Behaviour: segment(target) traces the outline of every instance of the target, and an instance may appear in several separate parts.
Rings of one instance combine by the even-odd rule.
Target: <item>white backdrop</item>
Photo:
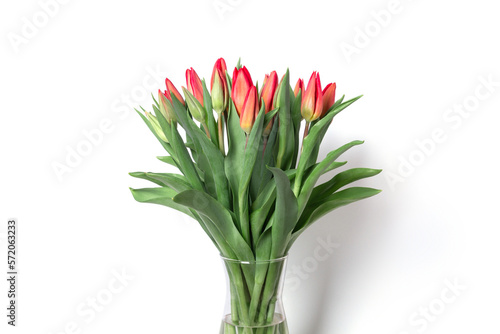
[[[165,153],[132,109],[140,105],[150,107],[150,96],[168,77],[179,87],[184,84],[184,70],[192,66],[208,80],[216,58],[224,56],[231,70],[240,56],[255,80],[276,69],[280,76],[290,66],[292,83],[318,69],[324,84],[336,81],[339,95],[364,97],[337,117],[323,147],[322,154],[354,139],[365,139],[365,144],[345,154],[350,167],[384,168],[384,174],[360,183],[385,190],[379,196],[330,213],[300,238],[290,255],[285,301],[291,334],[330,334],[499,333],[499,263],[498,164],[500,81],[498,33],[500,29],[497,3],[486,0],[464,1],[397,0],[355,1],[270,1],[230,0],[166,1],[27,0],[1,3],[0,16],[2,33],[0,146],[1,150],[1,272],[5,272],[5,228],[8,217],[19,219],[19,292],[18,327],[6,326],[7,284],[3,278],[0,285],[1,333],[45,334],[156,333],[217,333],[223,306],[225,285],[218,253],[196,223],[165,207],[135,203],[127,188],[147,185],[127,174],[133,171],[170,171],[154,157]],[[318,246],[326,256],[317,257]]]

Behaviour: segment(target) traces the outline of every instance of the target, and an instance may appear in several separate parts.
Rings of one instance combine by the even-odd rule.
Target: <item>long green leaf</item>
[[[299,215],[301,215],[307,203],[315,185],[321,175],[325,173],[327,169],[331,169],[332,165],[339,156],[354,146],[359,145],[363,143],[363,141],[353,141],[329,153],[324,160],[317,165],[306,179],[303,185],[300,189],[298,199],[299,211]],[[345,164],[345,162],[341,163],[337,163],[337,168]]]
[[[332,194],[332,195],[325,197],[322,202],[315,205],[308,206],[300,218],[298,223],[294,231],[294,236],[299,234],[311,225],[315,221],[336,208],[373,196],[381,192],[381,190],[371,188],[359,187],[352,187]]]
[[[135,200],[142,203],[150,203],[157,204],[169,207],[181,212],[193,218],[195,218],[188,208],[173,201],[173,197],[177,195],[176,191],[170,188],[166,187],[161,187],[155,188],[130,189]]]
[[[287,244],[291,236],[291,234],[296,224],[298,216],[298,206],[296,197],[290,187],[290,182],[288,177],[280,168],[269,168],[273,173],[277,191],[276,198],[276,202],[274,214],[274,220],[272,226],[272,238],[273,242],[271,256],[274,258],[284,257]]]
[[[310,203],[316,203],[322,201],[326,197],[330,195],[339,189],[353,182],[379,174],[382,170],[378,169],[362,168],[353,168],[342,172],[336,175],[330,180],[314,188],[312,193],[310,197]]]
[[[176,195],[173,199],[175,203],[194,209],[201,215],[208,217],[214,224],[214,226],[219,232],[237,257],[238,260],[249,261],[256,260],[251,249],[247,244],[238,230],[235,226],[232,218],[230,212],[215,199],[204,192],[195,190],[188,190]]]

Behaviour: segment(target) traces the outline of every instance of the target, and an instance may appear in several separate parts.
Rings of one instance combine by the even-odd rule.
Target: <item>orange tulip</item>
[[[323,97],[323,109],[321,117],[324,117],[327,113],[330,108],[334,105],[335,101],[336,83],[329,83],[324,89],[322,93]]]
[[[272,109],[274,96],[277,88],[278,86],[278,77],[276,71],[272,71],[270,75],[266,75],[264,81],[261,94],[261,99],[265,106],[265,112],[267,113]]]
[[[173,84],[167,77],[165,81],[167,89],[167,92],[166,97],[167,95],[170,100],[170,93],[173,93],[180,102],[185,105],[185,102],[182,96]]]
[[[304,83],[302,79],[298,79],[294,90],[294,94],[296,97],[299,93],[299,91],[302,91],[302,94],[304,94]]]
[[[243,130],[248,134],[250,134],[252,128],[258,113],[258,97],[256,87],[252,85],[248,92],[242,107],[242,111],[240,117],[240,125]]]
[[[317,72],[313,72],[310,79],[306,89],[302,96],[301,113],[304,119],[308,122],[313,121],[317,119],[322,115],[323,109],[323,96],[321,86],[320,77]]]
[[[203,88],[202,83],[199,77],[193,68],[191,68],[186,70],[186,75],[187,89],[198,101],[203,107],[204,105],[203,92]]]
[[[252,86],[254,86],[249,72],[245,66],[240,69],[235,68],[233,75],[232,82],[232,92],[231,96],[236,108],[238,115],[241,117],[242,112],[245,101],[250,90]]]

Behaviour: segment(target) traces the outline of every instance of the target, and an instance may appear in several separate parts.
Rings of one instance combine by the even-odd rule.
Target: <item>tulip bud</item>
[[[261,100],[264,104],[265,108],[265,113],[267,113],[271,110],[273,106],[273,102],[278,85],[278,78],[277,74],[274,70],[270,75],[265,76],[264,82],[261,94]],[[263,137],[267,137],[271,132],[274,120],[271,120],[268,124],[263,131]]]
[[[240,116],[240,125],[243,130],[248,134],[250,134],[252,128],[258,113],[258,97],[256,87],[252,86],[248,92],[244,102],[242,112]]]
[[[325,88],[322,93],[323,97],[323,109],[321,117],[324,117],[332,106],[334,105],[335,101],[336,83],[329,83]]]
[[[167,92],[166,96],[170,97],[170,93],[173,93],[180,102],[185,105],[185,102],[182,96],[178,91],[171,81],[167,78],[166,77],[165,84],[166,82]]]
[[[304,93],[304,83],[302,79],[298,79],[298,80],[295,87],[294,92],[295,98],[299,93],[301,91],[303,95]]]
[[[267,113],[272,109],[274,96],[278,85],[278,79],[277,74],[274,70],[270,75],[266,75],[262,89],[261,95],[261,99],[265,106],[265,112]]]
[[[302,96],[301,113],[304,119],[308,122],[314,121],[320,117],[323,111],[323,96],[321,86],[320,77],[317,72],[313,72],[309,81],[307,88]]]
[[[186,70],[186,75],[187,89],[196,99],[201,105],[202,106],[204,106],[203,85],[199,77],[193,68],[191,68]]]
[[[235,68],[233,75],[232,82],[232,92],[231,96],[236,108],[237,113],[241,118],[241,115],[245,101],[249,91],[253,84],[250,74],[245,66],[240,69]]]
[[[228,103],[229,99],[229,95],[227,82],[226,77],[226,65],[224,59],[220,58],[216,63],[213,70],[211,81],[211,90],[212,104],[213,108],[219,115],[226,110]]]
[[[173,120],[175,123],[176,119],[175,112],[172,104],[172,100],[170,95],[166,90],[163,94],[159,89],[158,91],[158,96],[160,111],[163,116],[167,121],[170,124]]]
[[[168,140],[165,135],[156,117],[150,113],[146,111],[146,115],[149,120],[151,125],[153,128],[153,129],[160,139],[167,143],[168,143]]]
[[[186,98],[186,102],[189,110],[194,119],[198,121],[203,124],[205,124],[207,120],[207,113],[205,109],[201,103],[194,97],[192,93],[187,90],[186,88],[182,87],[184,94]]]

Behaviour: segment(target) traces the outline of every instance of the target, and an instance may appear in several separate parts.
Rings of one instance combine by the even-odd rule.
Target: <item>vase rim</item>
[[[288,257],[288,253],[287,255],[278,258],[266,260],[254,260],[250,261],[234,259],[226,257],[222,255],[220,255],[220,258],[224,261],[232,262],[236,262],[242,264],[248,264],[267,263],[272,263],[285,261]]]

